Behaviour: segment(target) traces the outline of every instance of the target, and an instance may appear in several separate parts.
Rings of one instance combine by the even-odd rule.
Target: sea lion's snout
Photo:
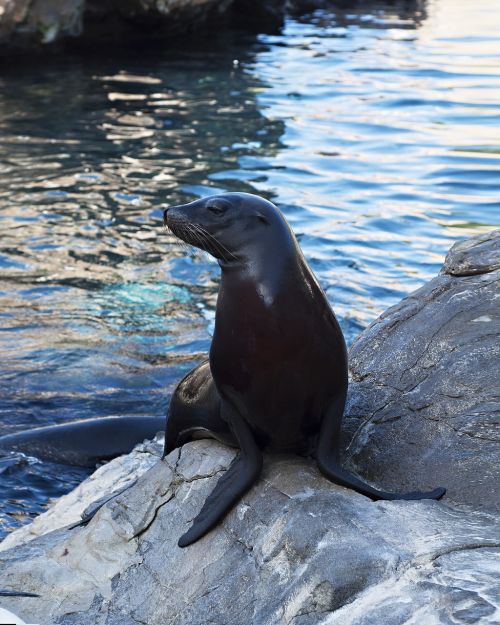
[[[175,219],[175,210],[178,206],[167,206],[167,207],[163,212],[163,223],[169,228],[171,227],[172,223]]]
[[[179,206],[174,206],[168,207],[164,210],[163,215],[163,219],[164,225],[171,229],[173,224],[175,224],[176,221],[183,220],[183,215],[180,214],[180,210],[184,207],[181,205]]]
[[[193,237],[193,232],[196,228],[196,225],[191,222],[185,212],[186,205],[178,205],[165,208],[163,215],[163,222],[168,231],[178,238],[191,245],[198,246],[197,242]]]

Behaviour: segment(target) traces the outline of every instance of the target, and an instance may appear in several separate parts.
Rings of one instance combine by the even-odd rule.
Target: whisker
[[[194,247],[195,253],[199,250],[220,258],[227,263],[232,259],[237,260],[239,258],[223,245],[218,239],[199,224],[182,221],[176,221],[168,225],[164,224],[165,231],[173,235],[179,241],[182,248],[192,253]]]
[[[238,257],[225,247],[217,238],[202,227],[198,224],[193,224],[200,233],[208,237],[216,243],[220,251],[225,252],[230,258],[223,258],[227,263],[231,258],[238,261]]]
[[[191,248],[192,252],[200,258],[204,258],[207,253],[203,246],[203,240],[200,235],[197,231],[192,224],[186,224],[188,230],[191,236],[198,245],[193,244]]]
[[[184,224],[180,224],[176,223],[173,228],[169,226],[169,229],[175,237],[176,242],[180,245],[181,249],[187,253],[191,252],[191,248],[192,249],[184,239],[183,236],[185,236],[185,229]]]
[[[206,235],[199,227],[195,226],[194,230],[196,233],[196,238],[200,243],[200,247],[213,256],[222,255],[223,259],[225,258],[223,251],[210,240]]]
[[[217,240],[211,240],[204,232],[199,230],[198,235],[203,242],[204,248],[215,257],[221,257],[223,261],[227,261],[227,259],[224,248],[221,246]]]

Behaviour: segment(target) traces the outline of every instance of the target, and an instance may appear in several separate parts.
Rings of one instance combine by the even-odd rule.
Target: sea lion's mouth
[[[165,229],[174,235],[174,236],[191,245],[197,246],[193,240],[192,236],[189,236],[191,232],[191,222],[167,212],[172,209],[166,209],[164,212],[163,218]]]

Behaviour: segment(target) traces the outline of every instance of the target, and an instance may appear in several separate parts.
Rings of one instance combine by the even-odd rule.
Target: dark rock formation
[[[337,11],[340,25],[345,21],[345,13],[362,15],[374,7],[380,9],[380,3],[375,1],[339,0],[168,0],[47,0],[4,0],[0,5],[0,51],[38,47],[52,48],[54,43],[77,42],[80,47],[92,47],[120,43],[128,46],[132,43],[161,41],[163,45],[181,40],[186,34],[213,33],[235,26],[256,32],[275,32],[283,25],[286,15],[291,14],[296,16],[319,9],[333,9]],[[402,16],[411,15],[413,20],[424,14],[425,0],[390,0],[387,5],[391,11]]]
[[[345,420],[348,445],[346,456],[362,475],[387,489],[423,489],[440,485],[447,487],[446,500],[486,508],[498,507],[500,482],[499,467],[498,423],[500,415],[500,230],[455,244],[447,256],[441,274],[385,313],[363,332],[351,349],[350,360],[352,380]]]
[[[209,23],[218,22],[226,13],[234,0],[172,0],[168,2],[161,0],[109,0],[105,2],[98,0],[85,0],[83,38],[95,42],[119,42],[142,41],[153,42],[157,40],[168,41],[172,38],[176,39],[187,34],[202,31]]]
[[[173,0],[166,2],[159,0],[113,0],[102,2],[98,0],[8,0],[0,5],[0,44],[11,47],[29,47],[34,45],[49,44],[59,40],[89,37],[93,41],[107,42],[122,38],[126,41],[130,38],[151,40],[156,38],[182,34],[190,30],[200,29],[209,18],[225,13],[233,0]]]
[[[26,46],[34,43],[49,44],[60,38],[79,36],[82,31],[82,19],[85,0],[8,0],[0,4],[0,44],[8,43],[17,46]]]

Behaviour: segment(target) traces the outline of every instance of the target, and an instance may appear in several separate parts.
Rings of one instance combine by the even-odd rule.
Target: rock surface
[[[494,518],[480,513],[465,514],[436,502],[374,502],[358,494],[331,484],[321,477],[313,463],[296,457],[269,458],[261,480],[215,531],[188,549],[178,549],[176,542],[235,453],[215,442],[199,441],[185,446],[181,453],[175,451],[164,461],[157,460],[133,487],[102,508],[86,528],[56,530],[0,554],[0,587],[40,593],[40,598],[4,598],[3,606],[30,622],[71,625],[163,625],[242,624],[276,625],[289,624],[395,625],[402,623],[493,623],[496,603],[492,589],[498,558]]]
[[[385,313],[360,335],[350,351],[351,385],[344,423],[346,436],[346,458],[361,475],[387,489],[425,489],[439,485],[447,487],[446,501],[486,508],[498,508],[500,497],[499,447],[500,391],[500,230],[455,244],[447,256],[441,274]]]
[[[490,510],[493,487],[493,441],[490,426],[495,409],[495,372],[494,331],[498,332],[498,270],[496,251],[500,237],[500,231],[457,244],[448,255],[442,274],[386,313],[364,333],[352,349],[353,382],[350,393],[348,415],[349,458],[379,485],[400,489],[435,486],[440,481],[451,489],[448,501],[376,502],[324,480],[312,461],[293,456],[267,456],[262,477],[215,531],[185,550],[176,545],[235,452],[213,441],[195,441],[161,459],[161,442],[151,442],[106,465],[27,528],[16,531],[4,541],[0,555],[0,588],[39,593],[40,598],[3,597],[0,604],[26,621],[57,625],[206,625],[258,624],[263,625],[491,625],[498,622],[500,599],[495,591],[499,570],[498,518]],[[86,527],[67,528],[89,504],[132,482],[132,486],[104,506]]]
[[[125,0],[0,0],[0,50],[24,49],[65,40],[78,40],[79,45],[109,44],[119,42],[129,45],[133,41],[142,41],[148,43],[155,40],[169,41],[174,37],[176,41],[187,33],[198,33],[204,29],[210,33],[234,26],[259,32],[274,32],[282,26],[287,14],[300,14],[333,7],[341,11],[347,9],[356,10],[352,2],[344,6],[332,0]],[[419,5],[421,0],[395,3],[390,10],[404,17],[409,5]]]
[[[51,43],[60,37],[75,36],[81,34],[82,30],[84,0],[5,0],[0,3],[0,44],[8,42],[17,45],[24,45],[35,42],[43,44]]]
[[[39,515],[29,524],[23,526],[6,536],[0,544],[0,551],[22,544],[47,532],[73,524],[79,521],[82,514],[91,503],[122,489],[130,485],[141,475],[155,464],[163,453],[163,438],[139,445],[128,455],[119,457],[98,468],[92,475],[73,490],[60,498],[44,513]]]
[[[128,37],[135,32],[138,37],[152,38],[199,28],[207,19],[215,14],[223,14],[234,0],[129,0],[125,2],[114,0],[103,2],[96,0],[2,0],[0,4],[0,44],[23,47],[35,44],[49,44],[60,39],[80,37],[85,34],[94,39],[99,38],[104,41],[123,36]]]

